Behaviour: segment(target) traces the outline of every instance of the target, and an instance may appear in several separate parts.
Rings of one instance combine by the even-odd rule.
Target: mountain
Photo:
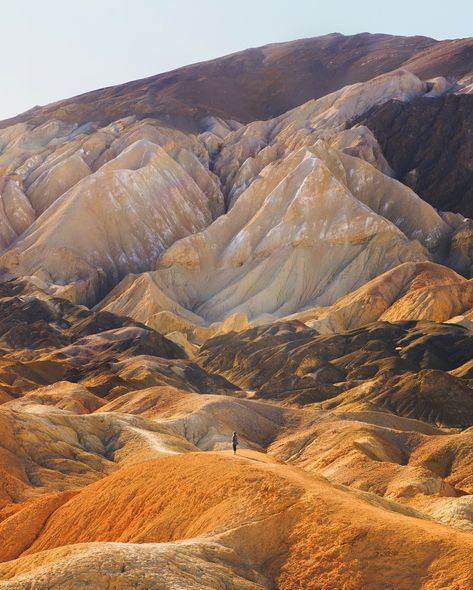
[[[311,309],[287,316],[287,319],[298,319],[321,333],[332,333],[360,327],[374,321],[425,320],[439,322],[446,322],[468,313],[473,309],[473,280],[468,280],[443,266],[428,262],[401,264],[370,281],[358,289],[339,299],[331,306]]]
[[[306,104],[276,119],[251,124],[226,136],[215,160],[214,169],[222,181],[228,212],[204,230],[177,242],[158,258],[155,271],[145,276],[128,277],[100,304],[104,309],[129,315],[159,328],[163,311],[176,314],[198,326],[220,322],[242,314],[251,321],[280,318],[308,308],[333,305],[336,301],[386,271],[402,263],[435,261],[452,265],[460,271],[468,272],[472,262],[469,252],[461,250],[455,241],[469,223],[461,216],[440,214],[411,190],[391,177],[390,169],[366,127],[345,128],[345,124],[373,104],[395,99],[402,102],[433,91],[414,75],[401,70],[343,90]],[[455,306],[463,312],[469,301],[468,295],[464,306]]]
[[[409,103],[390,102],[374,107],[372,111],[361,117],[359,123],[367,126],[374,134],[383,152],[398,178],[413,189],[425,200],[437,208],[463,214],[467,217],[473,217],[473,184],[470,155],[472,150],[473,114],[473,97],[469,94],[449,94],[436,98],[417,98]]]
[[[1,122],[1,127],[19,123],[27,123],[36,127],[54,119],[78,125],[92,121],[102,126],[132,114],[140,118],[151,117],[166,123],[193,129],[204,122],[207,115],[236,120],[242,123],[275,117],[311,99],[318,98],[350,84],[366,81],[381,74],[403,67],[425,79],[441,76],[452,76],[459,79],[473,74],[471,59],[473,43],[471,39],[439,41],[425,37],[402,37],[389,35],[364,33],[350,36],[335,33],[325,36],[269,45],[261,48],[250,49],[210,61],[196,64],[145,79],[99,90],[43,107],[38,107],[14,118]]]
[[[400,262],[430,260],[449,263],[448,255],[456,256],[456,243],[451,239],[463,222],[462,216],[443,218],[410,190],[390,177],[390,169],[367,128],[346,129],[347,123],[378,103],[393,99],[405,101],[428,94],[445,92],[440,82],[434,89],[406,70],[400,70],[342,89],[269,121],[256,122],[229,133],[222,139],[209,132],[198,137],[163,127],[155,121],[126,120],[106,128],[75,131],[52,143],[51,134],[66,133],[62,126],[42,126],[32,131],[16,131],[2,156],[8,167],[4,183],[15,185],[17,194],[34,205],[37,218],[0,256],[0,266],[6,277],[35,276],[53,287],[56,294],[90,306],[97,303],[123,278],[128,286],[130,273],[172,267],[151,277],[170,276],[156,283],[163,296],[146,300],[165,304],[152,312],[185,308],[181,315],[196,322],[224,320],[226,316],[241,312],[252,319],[264,314],[291,314],[308,305],[326,305]],[[327,258],[308,286],[298,279],[317,251],[316,243],[327,243]],[[299,291],[280,293],[274,269],[275,264],[285,286],[288,272],[299,273],[294,279]],[[172,280],[187,281],[186,273],[199,271],[189,292],[173,293]],[[70,177],[71,158],[82,160],[91,172],[77,181]],[[212,257],[196,265],[192,257],[199,241],[206,252],[212,242]],[[298,189],[302,186],[310,193],[318,186],[318,204]],[[267,285],[268,273],[277,284],[266,295],[260,285]],[[212,309],[212,314],[195,308],[196,299]],[[215,269],[229,267],[227,272],[217,276]],[[18,144],[32,149],[18,154]],[[218,298],[225,299],[225,308],[219,309]],[[183,265],[183,277],[173,268]],[[464,266],[472,265],[467,251]],[[233,294],[228,298],[226,290],[230,285]],[[236,281],[242,282],[239,289],[232,288]],[[124,311],[120,304],[111,311]],[[189,296],[193,304],[181,299]],[[251,281],[250,291],[244,281]]]
[[[356,330],[322,336],[298,322],[281,323],[223,335],[207,341],[199,351],[199,362],[207,370],[217,372],[243,389],[254,391],[254,397],[329,409],[345,406],[355,411],[370,409],[387,410],[402,416],[434,423],[440,426],[465,428],[473,425],[473,402],[469,367],[473,334],[460,326],[413,322],[377,322]]]
[[[348,37],[335,34],[254,49],[36,108],[0,124],[0,589],[156,588],[365,590],[470,590],[473,519],[473,256],[472,185],[473,39],[445,40],[363,34]],[[230,448],[234,431],[240,441],[235,455]]]
[[[0,343],[2,350],[0,385],[3,401],[9,401],[37,388],[64,381],[83,385],[82,393],[113,399],[117,395],[146,386],[161,384],[187,388],[193,391],[207,391],[209,387],[214,393],[232,391],[236,388],[219,377],[209,376],[198,366],[188,361],[185,352],[177,345],[153,330],[128,318],[104,312],[93,312],[83,307],[74,305],[63,299],[55,298],[27,283],[22,281],[6,283],[0,287]]]

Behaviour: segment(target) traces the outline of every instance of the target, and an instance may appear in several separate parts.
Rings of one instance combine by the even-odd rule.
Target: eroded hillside
[[[473,544],[473,225],[471,214],[472,39],[446,41],[365,34],[348,37],[333,35],[255,49],[34,109],[0,126],[0,589],[159,588],[357,590],[470,590],[473,586],[471,555]],[[233,431],[240,437],[236,456],[230,451]]]

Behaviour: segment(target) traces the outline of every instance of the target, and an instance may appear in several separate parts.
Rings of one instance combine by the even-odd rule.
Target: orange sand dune
[[[55,511],[24,556],[35,554],[36,564],[53,549],[70,544],[97,542],[156,543],[196,538],[213,539],[235,551],[246,564],[277,583],[281,590],[292,590],[296,588],[330,590],[336,588],[378,590],[382,588],[437,590],[442,588],[471,589],[473,582],[471,566],[472,536],[415,516],[414,512],[371,495],[335,487],[326,481],[279,463],[262,454],[245,450],[235,457],[230,453],[193,453],[156,460],[125,468],[87,487]],[[10,575],[14,562],[0,566],[0,578]],[[20,558],[17,568],[19,573],[23,562]],[[19,525],[17,534],[23,534]]]

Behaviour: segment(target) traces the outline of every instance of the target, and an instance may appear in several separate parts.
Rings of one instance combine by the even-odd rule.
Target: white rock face
[[[145,279],[125,283],[117,288],[105,302],[105,308],[130,314],[134,308],[143,312],[139,319],[146,320],[146,314],[140,301],[157,302],[149,312],[168,310],[195,321],[195,316],[209,323],[220,321],[235,313],[242,313],[252,320],[262,320],[268,315],[282,317],[308,306],[327,305],[401,262],[429,260],[428,247],[438,244],[449,230],[437,213],[411,191],[362,160],[348,156],[321,142],[310,150],[301,150],[283,160],[266,167],[225,216],[220,217],[204,231],[177,242],[160,256],[157,271],[146,275],[147,286],[143,289]],[[182,313],[183,309],[191,311],[193,315]]]
[[[20,202],[19,214],[5,214],[0,221],[0,247],[9,249],[0,257],[0,267],[5,276],[32,275],[50,285],[56,294],[87,305],[95,304],[119,282],[125,280],[100,306],[159,326],[165,311],[203,328],[215,323],[211,331],[287,315],[315,305],[326,306],[401,262],[439,259],[453,228],[413,192],[390,177],[392,173],[372,133],[364,127],[347,128],[347,124],[373,106],[389,99],[404,100],[447,87],[437,80],[432,87],[408,71],[398,70],[309,102],[275,119],[245,125],[208,117],[206,131],[198,137],[160,126],[156,121],[126,118],[99,129],[91,124],[78,128],[55,121],[34,129],[20,125],[0,131],[1,163],[7,166],[2,198]]]
[[[16,238],[32,224],[35,218],[35,213],[28,199],[21,188],[22,184],[18,177],[10,176],[0,180],[0,249],[4,249],[10,245]]]
[[[183,167],[208,198],[213,217],[223,213],[223,202],[218,180],[209,170],[207,148],[203,140],[171,128],[163,128],[157,121],[150,119],[136,121],[134,117],[128,117],[101,128],[91,122],[80,127],[54,120],[35,128],[26,124],[19,124],[0,130],[0,198],[5,206],[0,211],[0,250],[4,250],[33,223],[35,218],[45,212],[56,200],[82,180],[96,172],[105,164],[114,159],[134,143],[144,140],[160,147]],[[229,132],[239,126],[233,122],[226,123],[222,121],[220,133]],[[218,144],[223,140],[209,131],[207,135]]]
[[[311,146],[321,138],[337,143],[337,133],[353,135],[354,131],[345,131],[346,123],[355,119],[374,106],[392,99],[406,101],[426,93],[429,88],[428,84],[419,80],[413,73],[403,70],[397,70],[363,83],[351,85],[317,100],[310,101],[272,120],[252,123],[227,136],[224,141],[215,165],[216,170],[224,182],[230,205],[268,163],[304,146]],[[380,153],[373,136],[367,129],[361,129],[359,133],[366,143],[371,143],[373,151]],[[367,158],[373,162],[373,156],[360,150],[357,155]],[[380,169],[387,173],[388,167],[381,155]]]
[[[315,306],[326,306],[400,263],[425,261],[442,256],[453,229],[432,207],[420,199],[412,190],[391,178],[391,171],[370,131],[364,127],[345,128],[346,124],[376,104],[390,99],[407,100],[428,92],[431,87],[409,72],[397,71],[362,84],[353,85],[315,101],[311,101],[273,120],[252,123],[228,135],[221,144],[214,167],[223,182],[227,198],[228,213],[215,221],[202,232],[177,242],[159,257],[156,271],[123,281],[100,306],[162,327],[163,313],[175,314],[197,326],[216,324],[237,314],[255,323],[281,317]]]
[[[82,179],[91,174],[90,168],[77,152],[72,155],[61,160],[57,163],[54,163],[43,172],[39,176],[31,185],[27,192],[30,201],[39,216],[42,213],[59,197]]]
[[[131,117],[98,130],[92,126],[75,130],[58,123],[33,129],[18,125],[0,133],[4,148],[1,158],[6,167],[4,176],[0,180],[0,246],[4,250],[15,242],[1,260],[2,271],[8,276],[32,275],[52,285],[56,294],[81,303],[93,304],[126,274],[153,268],[156,256],[176,240],[204,228],[223,212],[224,204],[218,181],[208,167],[208,155],[203,143],[193,136],[171,129],[162,129],[156,122],[147,120],[136,122]]]

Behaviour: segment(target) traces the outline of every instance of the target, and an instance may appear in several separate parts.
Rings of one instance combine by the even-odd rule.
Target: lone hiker
[[[237,434],[236,432],[233,432],[232,439],[232,443],[234,456],[236,453],[237,447],[239,443],[238,439]]]

